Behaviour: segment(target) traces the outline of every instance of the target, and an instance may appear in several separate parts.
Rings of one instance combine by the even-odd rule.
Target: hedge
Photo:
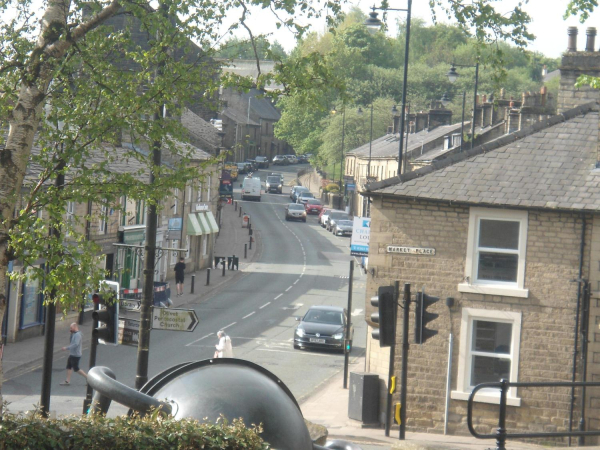
[[[234,450],[240,449],[261,450],[271,448],[257,435],[263,430],[259,427],[246,427],[240,418],[230,424],[223,420],[216,424],[200,423],[193,419],[183,419],[161,418],[156,415],[144,417],[126,417],[108,418],[101,415],[78,417],[68,417],[54,420],[42,418],[39,414],[25,416],[5,414],[0,423],[0,449],[67,449],[71,450],[92,449],[129,449],[133,450],[158,449],[211,449]]]

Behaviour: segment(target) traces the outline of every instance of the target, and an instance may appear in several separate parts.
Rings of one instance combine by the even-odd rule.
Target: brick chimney
[[[557,112],[560,113],[591,101],[600,101],[600,90],[593,89],[588,86],[584,86],[577,88],[574,86],[577,79],[580,75],[600,76],[600,52],[594,50],[595,46],[596,28],[588,28],[586,31],[586,44],[585,51],[577,51],[577,41],[578,31],[577,27],[568,27],[568,41],[567,50],[563,55],[560,68],[561,77],[557,105]]]
[[[452,112],[444,107],[441,101],[436,100],[431,102],[429,113],[428,111],[427,129],[430,130],[442,125],[450,125],[452,117]]]

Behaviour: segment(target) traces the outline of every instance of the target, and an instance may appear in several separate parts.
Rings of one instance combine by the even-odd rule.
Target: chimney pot
[[[482,103],[486,103],[487,101],[487,96],[485,93],[482,97]]]
[[[595,27],[588,27],[586,31],[586,35],[587,37],[586,42],[586,46],[585,51],[588,52],[594,52],[595,45],[596,29]]]
[[[577,42],[578,28],[574,26],[570,26],[569,28],[568,26],[568,41],[567,52],[576,52],[577,50]]]
[[[505,98],[505,88],[501,88],[500,93],[500,98],[503,99]]]

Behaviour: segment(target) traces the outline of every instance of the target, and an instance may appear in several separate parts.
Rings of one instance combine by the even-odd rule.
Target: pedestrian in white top
[[[229,336],[222,330],[221,330],[216,334],[219,339],[219,343],[215,346],[216,350],[214,356],[216,358],[233,358],[233,352],[231,340]]]

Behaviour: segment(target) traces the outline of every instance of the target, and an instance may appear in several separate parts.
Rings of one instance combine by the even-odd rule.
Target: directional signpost
[[[139,320],[131,319],[119,318],[118,340],[119,344],[133,346],[137,347],[139,340],[139,330],[140,322]]]
[[[120,302],[120,307],[125,310],[134,311],[140,311],[141,307],[141,300],[121,299]]]
[[[153,308],[152,319],[152,329],[168,330],[173,331],[178,331],[193,332],[198,323],[198,318],[194,310],[163,308]]]

